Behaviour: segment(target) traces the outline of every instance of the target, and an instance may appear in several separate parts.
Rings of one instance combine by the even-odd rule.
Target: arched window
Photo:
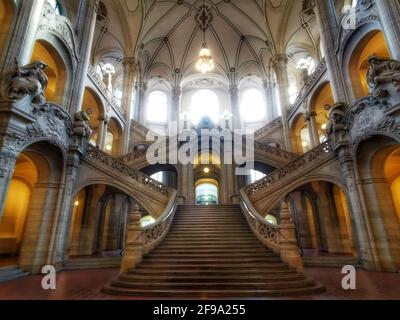
[[[60,3],[56,0],[47,0],[51,6],[54,10],[57,15],[62,15]]]
[[[160,91],[154,91],[149,95],[148,99],[147,110],[147,119],[149,122],[158,123],[166,123],[168,119],[168,100],[167,95]]]
[[[219,103],[217,95],[213,91],[209,90],[200,90],[193,95],[191,105],[190,118],[193,124],[197,124],[205,117],[209,117],[214,124],[217,124],[219,121]]]
[[[241,106],[241,113],[242,119],[246,122],[254,122],[261,121],[265,118],[266,114],[266,107],[262,92],[255,88],[246,90],[242,97]]]

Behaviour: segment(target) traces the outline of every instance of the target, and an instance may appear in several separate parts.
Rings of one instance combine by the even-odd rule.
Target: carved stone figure
[[[82,111],[75,114],[74,119],[75,121],[73,125],[73,133],[79,136],[89,137],[92,133],[92,131],[88,123],[90,119],[86,112]]]
[[[28,96],[32,96],[32,102],[36,104],[42,104],[46,102],[46,98],[44,92],[46,90],[48,83],[48,79],[44,71],[48,67],[43,61],[36,61],[28,65],[20,67],[18,61],[15,61],[15,70],[12,71],[5,75],[1,83],[1,95],[4,99],[12,101],[20,100]]]
[[[369,68],[367,74],[367,81],[371,95],[380,96],[382,92],[379,88],[379,86],[384,84],[391,83],[395,86],[396,91],[400,92],[400,62],[393,60],[374,56],[369,57]]]
[[[330,112],[328,117],[329,121],[326,130],[326,132],[333,144],[337,144],[338,142],[343,141],[344,137],[346,133],[346,116],[345,118],[346,112],[346,105],[342,103],[337,103],[330,107],[328,106],[324,107]]]

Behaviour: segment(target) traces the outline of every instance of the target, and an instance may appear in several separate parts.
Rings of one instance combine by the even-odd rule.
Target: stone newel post
[[[299,272],[303,272],[303,263],[302,259],[300,255],[299,248],[297,244],[296,231],[296,226],[292,223],[291,214],[287,203],[284,201],[282,204],[280,212],[280,226],[279,224],[280,232],[280,236],[281,256],[282,260],[287,263],[290,267],[294,268]]]
[[[135,204],[132,211],[128,216],[126,235],[125,253],[122,260],[121,267],[121,273],[127,273],[130,268],[134,268],[141,262],[143,253],[143,242],[142,231],[140,223],[141,214],[140,216],[139,205]]]

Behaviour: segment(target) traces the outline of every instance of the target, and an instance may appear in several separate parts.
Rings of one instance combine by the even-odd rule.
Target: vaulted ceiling
[[[142,0],[103,0],[100,5],[93,50],[93,60],[113,63],[118,69],[122,58],[134,56],[140,60],[141,75],[145,81],[155,77],[167,79],[172,84],[181,82],[185,78],[198,73],[194,65],[204,40],[204,36],[216,64],[215,72],[228,81],[234,81],[249,75],[257,75],[264,79],[271,74],[271,57],[277,53],[287,53],[291,59],[292,70],[300,58],[310,55],[318,60],[320,56],[319,47],[319,38],[313,12],[309,8],[309,0]]]

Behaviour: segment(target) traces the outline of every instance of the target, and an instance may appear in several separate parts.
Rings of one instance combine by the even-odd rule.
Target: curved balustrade
[[[241,194],[241,198],[240,205],[245,216],[251,228],[257,237],[266,245],[271,249],[275,251],[279,251],[280,237],[279,225],[274,225],[263,219],[261,217],[258,213],[255,213],[255,211],[245,194]]]
[[[105,97],[109,104],[113,107],[114,111],[115,111],[124,117],[125,113],[123,109],[119,106],[115,98],[107,86],[97,73],[92,65],[89,65],[88,70],[88,75],[91,80],[95,83],[98,88],[100,93]]]
[[[173,190],[169,203],[166,208],[162,215],[153,223],[143,228],[143,232],[142,234],[143,238],[143,242],[144,248],[143,253],[146,254],[148,253],[161,243],[167,234],[169,230],[173,220],[177,207],[176,199],[177,195],[177,191]]]
[[[254,183],[248,186],[244,189],[245,193],[249,196],[253,196],[259,193],[264,190],[273,183],[278,181],[284,178],[288,175],[293,173],[298,170],[302,169],[306,166],[314,162],[331,151],[330,147],[329,142],[324,142],[315,148],[304,154],[298,157],[287,165],[281,168],[274,171],[269,175]]]
[[[153,179],[141,172],[133,169],[126,165],[121,161],[112,157],[106,153],[95,147],[89,145],[88,148],[87,156],[95,159],[100,161],[108,166],[133,179],[137,182],[147,187],[160,193],[165,196],[169,197],[172,192],[171,188]]]

